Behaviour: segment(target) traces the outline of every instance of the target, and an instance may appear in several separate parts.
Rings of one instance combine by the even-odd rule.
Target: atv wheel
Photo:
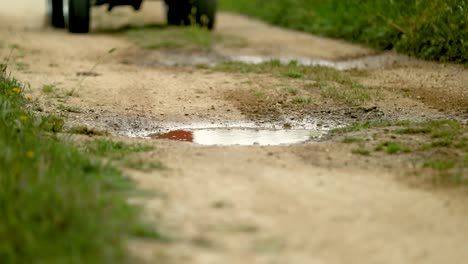
[[[65,26],[65,22],[63,12],[62,0],[47,0],[47,17],[48,21],[53,27],[58,28],[64,28]]]
[[[85,33],[89,32],[90,24],[90,0],[62,0],[63,6],[63,13],[65,18],[65,22],[68,27],[69,31],[73,33]]]
[[[214,28],[215,22],[217,5],[217,1],[215,0],[194,0],[193,5],[194,10],[195,8],[195,20],[197,24],[203,27],[205,27],[211,30]]]
[[[167,23],[170,25],[180,26],[181,25],[190,25],[191,20],[190,22],[191,9],[192,7],[189,1],[166,1],[166,7]]]

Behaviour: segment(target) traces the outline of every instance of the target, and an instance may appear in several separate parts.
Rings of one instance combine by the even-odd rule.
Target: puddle
[[[402,55],[390,53],[381,54],[353,59],[338,61],[297,57],[284,57],[280,58],[257,56],[233,56],[228,59],[231,61],[240,62],[250,64],[259,64],[268,62],[274,60],[279,60],[281,64],[286,65],[292,62],[294,62],[302,66],[321,66],[333,68],[340,71],[347,70],[359,70],[380,68],[400,63],[406,62],[408,58]]]
[[[327,132],[325,131],[306,129],[297,129],[285,130],[263,129],[232,128],[207,128],[203,129],[182,130],[182,129],[170,131],[166,133],[153,133],[146,136],[153,139],[166,139],[180,141],[191,142],[202,145],[218,145],[222,146],[237,145],[245,146],[252,145],[260,145],[264,146],[269,145],[286,145],[304,143],[319,138]]]
[[[132,59],[133,63],[148,66],[167,66],[171,67],[178,66],[194,66],[201,65],[214,66],[222,63],[231,62],[240,62],[250,64],[258,64],[268,62],[274,60],[278,60],[285,65],[294,62],[302,66],[321,66],[333,68],[339,70],[359,70],[383,68],[397,64],[402,64],[409,63],[410,59],[402,55],[391,53],[384,53],[376,55],[346,60],[337,61],[293,56],[274,57],[264,56],[253,56],[249,55],[235,56],[223,55],[216,52],[209,52],[191,53],[164,51],[152,51],[137,59]]]

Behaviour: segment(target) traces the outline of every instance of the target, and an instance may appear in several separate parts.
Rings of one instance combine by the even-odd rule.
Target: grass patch
[[[333,84],[334,83],[325,83],[320,86],[321,92],[322,97],[332,99],[339,102],[343,102],[349,105],[358,106],[364,103],[370,99],[370,96],[368,92],[368,89],[361,85],[354,83],[347,88],[348,89],[343,89],[343,88]]]
[[[366,156],[368,156],[372,153],[370,151],[364,148],[356,148],[357,149],[353,149],[351,152],[354,154]]]
[[[363,43],[379,49],[394,49],[400,52],[431,60],[450,61],[468,64],[468,45],[468,13],[465,9],[468,5],[468,0],[441,0],[423,1],[389,0],[376,1],[370,0],[307,0],[270,0],[267,5],[264,0],[221,0],[220,5],[225,9],[251,15],[277,25],[326,36],[345,39],[355,42]]]
[[[296,96],[296,97],[292,99],[292,103],[297,104],[310,104],[314,101],[313,100],[310,96]]]
[[[427,167],[440,171],[445,171],[451,169],[455,167],[455,161],[451,160],[429,160],[424,162],[423,167]]]
[[[0,258],[2,263],[123,263],[127,260],[125,243],[128,237],[137,234],[134,227],[138,225],[137,215],[138,209],[127,204],[128,192],[132,189],[132,185],[119,171],[97,159],[91,159],[71,145],[58,139],[53,132],[59,132],[64,122],[55,117],[37,118],[25,109],[28,102],[24,97],[20,84],[2,71],[0,75],[0,105],[2,110],[0,116],[0,202]]]
[[[49,94],[54,93],[56,92],[57,88],[55,85],[51,84],[46,84],[48,85],[43,85],[42,89],[41,89],[43,93]]]
[[[283,64],[278,60],[272,60],[258,64],[248,64],[240,62],[226,62],[212,67],[211,69],[216,71],[242,73],[270,74],[280,78],[299,79],[303,79],[310,82],[302,84],[301,90],[307,93],[315,93],[319,91],[321,97],[331,99],[338,102],[353,106],[358,106],[370,100],[371,96],[368,89],[355,81],[351,78],[350,74],[330,68],[319,66],[300,66],[297,62],[293,61],[288,64]],[[295,95],[299,94],[299,88],[286,88],[282,90],[289,95]]]
[[[129,168],[142,171],[145,172],[150,172],[156,170],[160,170],[165,169],[165,167],[161,162],[157,161],[146,160],[142,158],[129,158],[131,159],[126,158],[128,159],[124,159],[119,163],[128,168]]]
[[[140,144],[130,144],[123,142],[106,139],[96,139],[90,143],[87,147],[88,152],[95,155],[106,157],[117,158],[121,158],[128,154],[133,153],[145,152],[153,150],[153,146]]]
[[[346,144],[356,143],[357,142],[361,142],[362,140],[362,139],[354,137],[345,137],[342,142]]]
[[[30,66],[26,63],[20,62],[16,62],[15,65],[16,70],[21,71],[25,71],[29,70]]]
[[[378,128],[394,126],[399,126],[404,125],[409,123],[407,121],[403,121],[393,122],[391,121],[383,120],[381,121],[373,121],[359,122],[353,123],[349,126],[342,128],[333,129],[330,133],[339,134],[344,134],[348,133],[355,132],[372,128]]]
[[[76,126],[71,128],[66,132],[73,134],[78,134],[92,136],[103,136],[108,135],[110,134],[106,131],[103,131],[92,128],[88,128],[87,126]]]
[[[132,228],[130,231],[131,235],[138,238],[148,239],[161,241],[163,242],[167,242],[171,240],[168,236],[152,228],[147,225],[139,224],[135,224],[137,225],[132,226]]]
[[[55,133],[62,132],[64,125],[64,120],[61,118],[54,115],[50,115],[40,118],[36,119],[39,123],[39,129],[45,132],[51,132]]]
[[[393,142],[385,142],[376,146],[375,150],[378,151],[383,151],[387,153],[388,154],[407,153],[411,151],[408,147],[401,145],[401,143]]]
[[[283,73],[283,75],[287,77],[296,79],[303,78],[304,76],[304,74],[296,71],[291,70],[293,71],[288,71]]]
[[[82,110],[78,107],[74,106],[62,105],[63,104],[59,105],[58,104],[57,109],[58,109],[62,111],[73,113],[82,113]]]
[[[396,121],[365,122],[352,124],[348,127],[333,130],[334,134],[344,134],[353,133],[345,138],[342,143],[352,144],[358,142],[360,147],[351,151],[357,155],[366,146],[368,147],[374,145],[375,151],[383,151],[388,154],[406,153],[411,152],[415,154],[411,157],[414,161],[418,161],[422,168],[430,168],[436,171],[437,177],[435,181],[454,184],[463,184],[468,183],[468,177],[466,173],[466,168],[468,168],[468,138],[465,136],[468,132],[468,126],[453,120],[432,120],[424,122]],[[372,130],[375,132],[384,128],[386,132],[384,136],[392,140],[377,144],[370,142],[363,143],[355,140],[359,133],[367,133],[362,130]]]
[[[158,28],[139,28],[129,29],[126,33],[127,36],[138,45],[144,48],[151,49],[160,49],[164,48],[169,49],[178,49],[182,48],[195,49],[199,49],[203,50],[211,48],[213,44],[221,41],[220,37],[212,34],[208,30],[198,27],[192,26],[194,27],[180,27]]]
[[[225,62],[212,67],[211,69],[213,70],[225,72],[246,73],[273,74],[279,77],[296,78],[303,78],[315,80],[317,82],[323,82],[332,81],[339,84],[348,85],[357,84],[350,76],[347,72],[338,71],[332,68],[320,66],[305,66],[299,65],[295,60],[287,64],[283,64],[278,60],[274,59],[269,61],[258,64],[251,64],[240,62]]]

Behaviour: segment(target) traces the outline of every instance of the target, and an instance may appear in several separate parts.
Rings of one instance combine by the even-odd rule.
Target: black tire
[[[65,21],[63,13],[63,8],[62,1],[64,0],[47,0],[47,18],[50,25],[56,28],[65,28]]]
[[[65,18],[68,28],[71,33],[88,33],[90,28],[90,0],[63,0],[68,2],[68,17],[65,11]]]
[[[180,26],[183,25],[190,25],[191,19],[190,20],[191,11],[192,7],[190,2],[188,1],[171,1],[167,0],[166,3],[166,7],[167,23],[170,25]]]
[[[194,0],[193,5],[194,10],[195,8],[195,20],[197,24],[203,27],[205,27],[211,30],[214,28],[215,23],[216,19],[217,1],[218,0]]]

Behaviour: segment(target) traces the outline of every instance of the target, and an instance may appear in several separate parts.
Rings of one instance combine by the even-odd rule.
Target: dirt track
[[[465,263],[468,258],[468,210],[465,191],[415,187],[400,179],[409,168],[394,159],[357,157],[351,154],[348,147],[334,141],[287,146],[267,147],[258,146],[204,147],[188,143],[157,140],[130,139],[120,136],[120,140],[137,141],[155,145],[155,150],[144,157],[149,160],[157,159],[171,169],[149,173],[133,171],[126,172],[143,188],[156,191],[162,195],[144,201],[146,218],[174,238],[174,242],[166,244],[132,240],[128,246],[135,258],[151,263],[388,263]],[[2,59],[9,57],[12,75],[30,84],[29,92],[47,112],[57,113],[57,105],[64,104],[80,107],[81,113],[68,113],[69,124],[83,124],[108,130],[119,136],[134,129],[149,130],[174,124],[218,123],[251,121],[245,112],[223,96],[226,92],[251,88],[252,82],[274,82],[263,75],[210,72],[194,67],[145,66],[135,62],[133,55],[151,59],[154,54],[142,50],[124,38],[96,31],[88,35],[73,35],[44,26],[45,1],[17,0],[0,3],[0,55]],[[368,76],[360,78],[360,82],[371,87],[382,88],[391,99],[380,102],[379,108],[392,117],[451,117],[466,122],[468,105],[468,71],[459,66],[429,63],[408,59],[398,60],[388,67],[367,70]],[[247,45],[238,49],[218,47],[219,51],[229,55],[292,56],[335,60],[360,57],[376,53],[366,48],[276,28],[232,14],[221,14],[216,31],[246,39]],[[118,28],[126,24],[164,23],[160,2],[147,2],[141,13],[133,13],[125,9],[109,14],[100,9],[94,13],[94,28]],[[45,96],[40,90],[44,84],[53,84],[65,91],[75,90],[77,95],[64,99]],[[75,74],[94,68],[99,76],[82,78]],[[111,48],[117,48],[115,53],[107,54]],[[401,96],[401,90],[410,96]]]

